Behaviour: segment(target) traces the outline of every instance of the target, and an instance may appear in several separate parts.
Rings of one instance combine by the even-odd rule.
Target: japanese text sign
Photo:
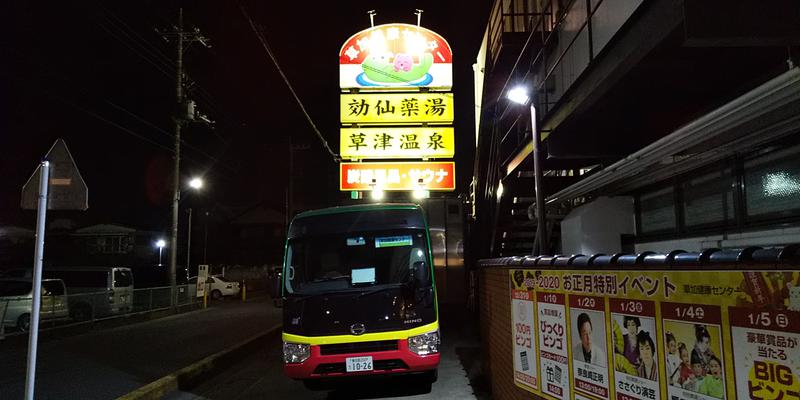
[[[512,328],[514,352],[514,379],[517,384],[533,389],[538,388],[537,357],[535,338],[535,326],[533,294],[525,287],[524,282],[517,284],[512,279],[511,286],[512,298],[511,302],[512,318]]]
[[[342,47],[339,54],[340,76],[340,87],[344,89],[357,88],[361,90],[422,87],[435,88],[450,88],[452,84],[452,53],[449,45],[441,36],[430,30],[419,26],[394,23],[375,26],[357,33],[349,38]]]
[[[383,189],[381,190],[411,190],[420,189],[438,191],[450,191],[455,190],[455,166],[453,162],[402,162],[388,163],[340,163],[340,191]]]
[[[343,159],[376,159],[399,158],[409,159],[420,158],[452,158],[455,152],[454,137],[454,129],[450,127],[395,127],[393,128],[342,128],[340,136],[340,153]]]
[[[512,309],[512,339],[524,345],[528,339],[518,328],[521,310],[533,303],[537,328],[532,331],[539,355],[537,375],[525,375],[519,354],[522,348],[514,347],[514,385],[547,398],[604,399],[631,400],[800,399],[800,270],[626,270],[559,270],[510,269]]]
[[[340,115],[342,124],[413,124],[424,123],[443,124],[452,123],[454,116],[454,102],[452,93],[362,93],[358,94],[341,94],[340,99]]]

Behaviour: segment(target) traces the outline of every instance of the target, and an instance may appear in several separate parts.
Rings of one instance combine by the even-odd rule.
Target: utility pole
[[[190,206],[188,209],[188,218],[187,239],[187,243],[186,266],[186,277],[188,283],[189,273],[189,269],[191,258],[190,260],[191,254],[191,246],[192,224],[192,209]]]
[[[203,256],[203,264],[207,264],[207,250],[208,228],[208,222],[209,212],[205,211],[204,237]]]
[[[180,195],[180,153],[181,141],[180,136],[183,123],[193,120],[194,116],[189,114],[189,107],[183,96],[183,54],[187,47],[196,41],[209,48],[208,39],[201,34],[197,28],[192,31],[184,31],[183,18],[183,9],[179,7],[178,25],[170,31],[159,32],[165,40],[175,39],[176,61],[176,83],[175,87],[176,99],[176,110],[174,118],[174,165],[173,188],[172,223],[170,246],[170,266],[169,270],[171,293],[171,304],[174,308],[176,301],[176,278],[178,242],[178,222]]]
[[[289,149],[288,158],[288,177],[286,197],[286,211],[285,224],[287,230],[291,219],[292,207],[293,197],[292,199],[293,191],[293,154],[294,150],[292,142],[292,137],[291,132],[288,137],[288,151]]]

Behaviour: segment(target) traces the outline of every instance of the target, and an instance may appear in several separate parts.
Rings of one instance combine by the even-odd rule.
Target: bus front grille
[[[385,371],[401,369],[408,369],[408,365],[403,360],[397,359],[390,359],[388,360],[376,360],[373,364],[373,369],[376,371]],[[324,363],[318,365],[312,373],[320,375],[335,373],[346,373],[346,367],[345,363]]]
[[[368,353],[388,351],[394,351],[398,350],[398,340],[387,340],[383,341],[362,342],[320,345],[320,351],[321,355],[332,355],[358,353]]]

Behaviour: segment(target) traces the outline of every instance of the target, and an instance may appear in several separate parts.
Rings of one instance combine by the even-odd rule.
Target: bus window
[[[287,255],[287,264],[293,270],[286,280],[287,293],[310,294],[331,290],[346,290],[366,286],[391,285],[413,283],[419,286],[430,285],[429,276],[417,277],[414,273],[415,264],[421,262],[428,265],[426,237],[423,230],[389,230],[391,231],[362,232],[302,237],[290,240]]]

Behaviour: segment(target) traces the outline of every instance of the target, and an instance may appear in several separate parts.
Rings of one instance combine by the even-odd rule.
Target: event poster
[[[512,317],[512,333],[514,340],[514,379],[517,384],[533,389],[538,388],[537,375],[537,356],[534,348],[535,340],[534,334],[535,328],[533,298],[533,292],[524,287],[524,278],[520,270],[518,285],[513,278],[511,283],[512,297],[511,303]]]
[[[722,347],[720,306],[663,302],[661,308],[663,334],[661,338],[664,348],[668,395],[670,400],[713,400],[726,398],[726,378],[724,368]]]
[[[580,393],[603,399],[609,399],[609,382],[605,314],[605,302],[604,298],[588,296],[569,296],[570,316],[572,366],[574,387],[576,394]]]
[[[539,349],[541,359],[542,381],[542,392],[560,399],[568,399],[570,395],[570,387],[566,322],[565,296],[562,294],[537,292]]]
[[[659,373],[659,367],[661,363],[657,356],[657,343],[658,339],[655,316],[655,304],[650,301],[619,299],[613,298],[609,301],[611,313],[614,353],[615,384],[617,400],[660,400]]]
[[[660,400],[800,399],[800,269],[778,270],[772,266],[762,269],[717,270],[713,274],[704,269],[625,270],[510,269],[509,275],[513,284],[510,298],[514,300],[514,289],[524,290],[524,304],[533,310],[532,348],[539,361],[529,360],[529,367],[535,369],[537,389],[514,378],[514,385],[549,399],[603,400],[602,391],[588,384],[599,383],[603,370],[597,357],[605,348],[607,365],[603,379],[608,382],[608,399],[622,400],[635,399]],[[515,370],[524,367],[520,358],[515,361]]]
[[[785,310],[758,309],[731,307],[729,313],[732,340],[735,345],[733,349],[734,366],[736,364],[736,390],[739,399],[800,399],[800,312]]]

